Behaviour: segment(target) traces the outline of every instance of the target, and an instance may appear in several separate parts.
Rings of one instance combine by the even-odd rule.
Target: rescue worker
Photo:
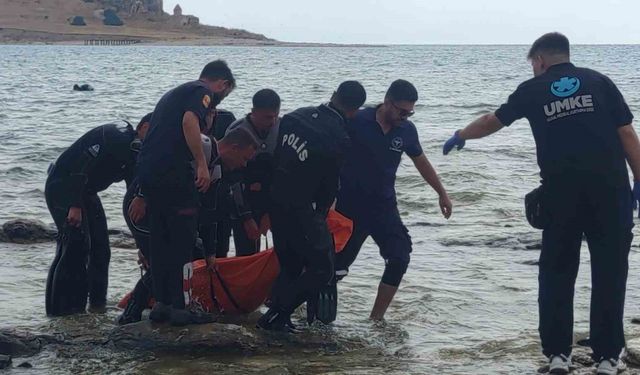
[[[375,107],[360,110],[354,120],[348,124],[348,132],[352,141],[352,146],[341,173],[341,188],[339,192],[336,209],[354,221],[354,230],[345,248],[336,258],[336,276],[340,279],[347,275],[349,266],[354,262],[365,240],[370,236],[374,239],[385,262],[385,267],[370,318],[376,320],[381,320],[394,297],[409,264],[412,245],[410,236],[400,217],[395,190],[395,180],[403,153],[410,157],[415,167],[424,179],[439,196],[439,206],[444,217],[449,219],[452,209],[452,204],[434,169],[422,149],[415,125],[407,119],[413,115],[418,96],[416,88],[407,80],[396,80],[390,86],[386,93],[383,103]]]
[[[170,321],[174,326],[200,322],[199,318],[185,308],[190,302],[188,293],[183,293],[183,281],[190,279],[192,251],[196,240],[198,208],[199,204],[198,191],[203,193],[208,190],[211,179],[200,136],[201,130],[211,127],[216,106],[235,88],[235,80],[231,71],[224,61],[217,60],[205,65],[198,80],[185,83],[167,92],[160,100],[154,110],[149,131],[140,153],[137,175],[150,217],[150,230],[151,268],[153,283],[153,295],[157,299],[149,318],[156,323]]]
[[[345,120],[353,117],[366,99],[366,93],[361,84],[355,81],[346,81],[341,84],[333,95],[330,102],[316,107],[301,108],[285,115],[280,123],[278,142],[274,158],[275,170],[272,185],[272,195],[273,203],[270,215],[274,240],[274,247],[280,263],[280,273],[272,291],[271,307],[258,321],[257,326],[262,329],[284,331],[293,330],[290,317],[294,310],[306,300],[315,298],[319,290],[334,278],[334,243],[326,223],[326,216],[335,199],[338,188],[339,170],[344,155],[349,145],[349,140],[345,127]]]
[[[260,249],[260,235],[266,235],[270,227],[269,209],[271,200],[270,195],[270,187],[273,174],[273,156],[276,146],[280,120],[279,116],[281,101],[277,93],[270,89],[262,89],[255,93],[252,100],[253,106],[251,112],[243,118],[230,125],[228,131],[239,128],[243,128],[250,132],[259,144],[255,157],[240,171],[242,175],[242,194],[246,201],[247,212],[234,221],[233,232],[236,251],[236,256],[242,256],[256,254]]]
[[[542,36],[534,42],[528,54],[535,77],[521,84],[495,112],[482,116],[455,134],[445,144],[443,150],[446,155],[456,146],[460,151],[466,140],[485,137],[522,118],[529,120],[535,141],[542,184],[541,206],[545,217],[539,266],[539,330],[544,354],[549,360],[550,374],[564,374],[570,371],[573,334],[573,299],[583,233],[590,251],[592,284],[590,325],[590,342],[598,374],[617,374],[620,352],[625,345],[623,317],[629,253],[632,236],[632,201],[640,200],[640,145],[632,124],[633,115],[616,85],[606,76],[593,70],[574,66],[570,61],[570,47],[568,39],[560,33],[550,33]],[[625,159],[631,168],[635,181],[632,194]]]
[[[204,151],[207,156],[208,164],[212,180],[211,187],[206,193],[200,194],[201,207],[198,219],[198,234],[202,241],[202,248],[193,252],[192,259],[206,258],[212,264],[216,256],[218,236],[217,227],[221,221],[228,221],[228,212],[226,208],[220,209],[216,203],[222,200],[217,195],[230,196],[229,191],[222,188],[225,174],[234,170],[244,167],[257,148],[257,144],[251,134],[242,128],[231,132],[218,142],[212,141],[206,136],[202,135]],[[138,189],[134,187],[128,191],[124,201],[123,207],[127,223],[135,238],[139,248],[139,263],[142,269],[146,271],[136,285],[126,307],[118,319],[118,324],[122,325],[140,321],[144,310],[149,304],[152,294],[152,288],[153,282],[150,270],[149,235],[148,220],[144,220],[145,212],[140,217],[135,209],[131,209],[134,200],[143,198],[134,197]],[[186,285],[185,293],[190,294],[189,285]],[[195,242],[192,248],[197,248]]]
[[[90,312],[105,312],[110,256],[110,249],[106,217],[98,193],[108,188],[111,184],[124,180],[129,184],[132,179],[140,141],[145,137],[149,124],[149,114],[143,118],[135,129],[128,123],[102,125],[87,132],[62,153],[49,168],[45,189],[46,202],[58,230],[56,255],[49,270],[46,287],[46,314],[52,316],[66,315],[85,311],[88,295]]]

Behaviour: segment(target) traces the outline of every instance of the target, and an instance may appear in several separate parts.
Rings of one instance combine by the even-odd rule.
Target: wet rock
[[[75,91],[94,91],[94,89],[91,85],[87,84],[77,85],[79,84],[74,84],[73,89]]]
[[[640,317],[635,317],[637,318],[632,318],[631,323],[634,324],[640,324]]]
[[[42,221],[29,219],[16,219],[4,223],[2,227],[2,231],[8,242],[11,242],[25,244],[50,241],[54,239],[56,232],[51,229],[44,223]]]
[[[635,366],[640,366],[640,339],[636,338],[637,339],[631,339],[626,342],[626,347],[624,359],[628,363]]]
[[[17,366],[17,367],[22,368],[33,368],[33,365],[28,362],[22,362],[22,363]]]
[[[11,356],[5,355],[0,355],[0,369],[4,369],[10,366],[12,362]]]
[[[159,326],[146,321],[136,323],[115,328],[109,336],[109,341],[119,348],[128,349],[159,350],[185,351],[189,352],[195,350],[209,349],[230,350],[253,350],[259,345],[265,345],[265,340],[241,326],[216,323],[183,327],[173,327],[166,325]]]
[[[50,335],[36,335],[29,333],[20,333],[9,330],[0,331],[0,354],[25,357],[37,354],[42,348],[44,346],[50,343],[58,343],[62,340],[58,338]]]

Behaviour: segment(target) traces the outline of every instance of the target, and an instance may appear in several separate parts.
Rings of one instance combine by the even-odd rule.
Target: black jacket
[[[275,169],[272,184],[272,196],[274,203],[284,207],[300,207],[315,203],[318,208],[326,209],[331,206],[336,196],[339,183],[339,170],[346,150],[350,144],[342,114],[328,104],[315,107],[302,108],[284,116],[280,124],[280,129],[277,146],[274,157],[274,165]]]

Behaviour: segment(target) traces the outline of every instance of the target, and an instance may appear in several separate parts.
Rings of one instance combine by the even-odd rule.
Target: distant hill
[[[0,43],[32,42],[53,43],[79,42],[89,39],[133,39],[149,42],[175,44],[245,44],[249,45],[280,44],[278,41],[244,30],[202,25],[196,16],[179,14],[170,15],[162,11],[162,0],[0,0]],[[123,26],[109,26],[104,24],[105,15],[121,20]]]

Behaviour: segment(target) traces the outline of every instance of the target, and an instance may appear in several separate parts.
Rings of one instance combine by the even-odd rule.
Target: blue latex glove
[[[632,194],[633,204],[632,202],[633,208],[634,210],[638,208],[638,202],[640,202],[640,181],[635,181],[634,184]],[[638,216],[640,219],[640,212],[639,210]]]
[[[459,130],[454,133],[454,134],[450,139],[446,141],[443,147],[443,154],[446,155],[455,147],[457,146],[457,150],[461,150],[465,145],[465,140],[461,139],[459,135]]]

